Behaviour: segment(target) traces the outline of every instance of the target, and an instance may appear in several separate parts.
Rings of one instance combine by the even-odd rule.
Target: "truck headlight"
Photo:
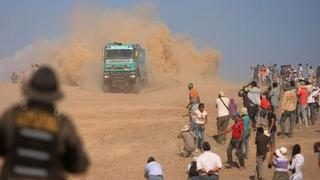
[[[135,78],[137,76],[135,75],[130,75],[130,78]]]

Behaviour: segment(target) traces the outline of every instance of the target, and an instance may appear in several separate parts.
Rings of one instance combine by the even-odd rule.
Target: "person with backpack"
[[[190,164],[188,166],[186,172],[188,175],[188,180],[200,180],[199,173],[197,170],[197,157],[194,157]]]
[[[53,70],[48,67],[40,67],[33,75],[30,80],[23,85],[22,89],[26,102],[14,105],[6,111],[0,118],[0,156],[4,158],[4,162],[1,173],[1,179],[46,179],[51,180],[64,179],[65,172],[73,174],[86,172],[89,166],[89,162],[88,158],[76,129],[69,117],[57,108],[55,102],[63,98],[63,94],[60,90],[57,78]]]
[[[217,124],[217,130],[218,134],[226,130],[228,126],[230,117],[230,111],[229,107],[230,99],[226,97],[223,91],[220,91],[218,95],[218,97],[215,102],[216,108],[218,109]],[[217,143],[222,144],[224,144],[226,140],[226,136],[224,133],[223,135],[217,136],[216,139]]]

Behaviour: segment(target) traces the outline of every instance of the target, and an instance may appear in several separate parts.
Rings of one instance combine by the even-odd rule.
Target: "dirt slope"
[[[143,174],[144,166],[148,157],[152,155],[162,164],[165,174],[166,180],[186,180],[185,169],[191,158],[187,159],[182,158],[177,155],[181,142],[175,137],[183,125],[187,123],[187,119],[180,116],[185,113],[185,106],[187,102],[187,90],[184,84],[173,83],[168,85],[160,85],[148,88],[142,93],[138,95],[134,94],[104,94],[101,92],[93,92],[82,90],[77,87],[64,86],[63,89],[67,98],[58,104],[65,112],[71,115],[82,137],[91,159],[92,165],[89,172],[82,176],[73,177],[72,179],[97,179],[136,180],[143,179]],[[306,180],[315,180],[320,173],[316,161],[316,157],[312,151],[312,146],[315,141],[319,141],[319,134],[312,129],[296,130],[294,138],[282,140],[277,140],[277,146],[283,145],[287,146],[291,146],[295,143],[301,143],[306,161],[303,171]],[[210,136],[216,132],[215,120],[216,112],[213,103],[218,91],[222,89],[225,91],[227,96],[235,96],[237,88],[228,85],[224,85],[216,81],[195,86],[199,92],[209,114],[209,121],[206,131]],[[244,180],[254,173],[255,155],[254,138],[251,138],[250,159],[246,161],[247,168],[241,171],[236,169],[227,170],[222,170],[220,179],[225,180],[231,179]],[[0,84],[0,112],[21,98],[19,86],[10,84]],[[218,145],[210,140],[213,150],[221,156],[223,161],[226,161],[226,146]],[[267,175],[267,179],[271,179],[273,170],[266,170]]]

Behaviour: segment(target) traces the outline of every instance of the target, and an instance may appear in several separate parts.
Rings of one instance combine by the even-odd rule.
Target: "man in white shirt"
[[[147,180],[163,180],[163,171],[161,166],[158,162],[157,163],[153,157],[149,157],[147,161],[147,163],[145,167],[145,171],[144,176]]]
[[[217,125],[217,134],[219,134],[227,129],[230,117],[229,113],[229,109],[228,104],[229,106],[230,99],[226,97],[225,96],[223,91],[220,91],[218,95],[218,97],[215,102],[216,106],[217,110],[218,108]],[[216,138],[217,143],[222,144],[224,144],[226,140],[226,136],[225,134],[217,137]]]
[[[317,103],[315,99],[316,97],[317,99],[320,89],[318,87],[312,86],[312,90],[308,97],[308,102],[309,114],[308,118],[309,122],[310,125],[310,122],[313,126],[315,124],[316,116],[316,111]]]
[[[200,175],[200,179],[209,180],[218,180],[219,178],[219,173],[218,173],[221,169],[222,168],[222,164],[221,159],[217,154],[210,151],[211,148],[209,143],[208,142],[204,142],[203,144],[203,148],[204,152],[198,157],[197,162],[197,171],[198,171]]]

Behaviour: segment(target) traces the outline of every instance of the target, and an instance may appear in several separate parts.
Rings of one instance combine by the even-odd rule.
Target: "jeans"
[[[242,145],[242,151],[245,157],[248,158],[249,146],[249,140],[250,134],[250,130],[244,130]]]
[[[233,164],[232,151],[234,149],[236,149],[236,154],[238,158],[240,166],[244,167],[244,159],[242,151],[242,144],[239,139],[232,138],[230,141],[230,145],[229,143],[227,150],[228,163],[231,165]]]
[[[219,180],[219,176],[217,175],[213,175],[209,176],[205,175],[206,176],[200,176],[200,180]]]
[[[254,105],[256,106],[249,106],[248,113],[249,116],[252,123],[252,128],[254,128],[255,130],[256,126],[256,116],[258,112],[258,106]]]
[[[308,116],[307,118],[308,112],[308,106],[306,106],[299,104],[298,107],[298,113],[297,113],[298,115],[298,119],[299,125],[302,125],[304,121],[307,127],[308,125],[308,118],[307,120]],[[302,114],[302,118],[301,120],[301,116]]]
[[[202,144],[204,143],[205,139],[205,128],[200,125],[197,125],[195,130],[196,136],[196,144],[199,149],[202,150]]]
[[[285,124],[284,124],[288,117],[289,119],[289,135],[291,136],[293,135],[293,131],[295,124],[295,111],[285,111],[281,116],[280,120],[281,134],[284,135],[286,133]]]
[[[228,126],[229,120],[230,118],[228,114],[227,116],[217,117],[217,129],[218,133],[220,133],[226,130]],[[226,141],[226,134],[222,134],[224,135],[220,135],[217,139],[218,143],[221,143],[222,141]]]
[[[156,176],[150,175],[149,177],[148,175],[148,180],[163,180],[163,176]]]

